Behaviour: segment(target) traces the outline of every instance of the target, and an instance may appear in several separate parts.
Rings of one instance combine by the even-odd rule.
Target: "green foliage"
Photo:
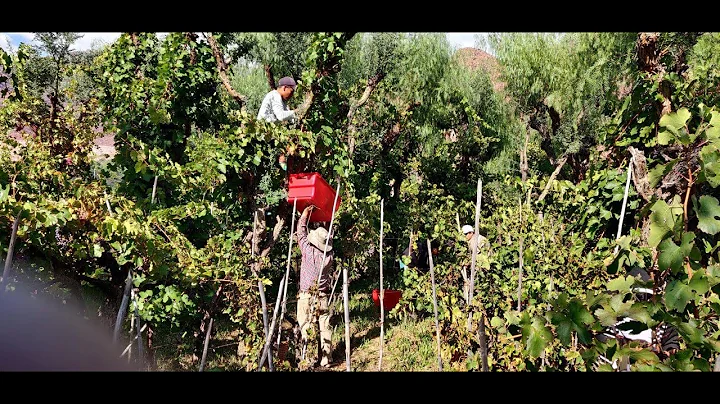
[[[231,69],[230,80],[233,88],[239,93],[247,96],[247,107],[248,111],[256,115],[259,109],[263,98],[270,89],[268,85],[264,70],[262,67],[251,62],[240,60],[233,65]]]
[[[720,45],[720,34],[713,32],[708,32],[701,35],[698,39],[687,58],[687,63],[690,68],[689,73],[691,80],[698,80],[701,84],[701,88],[713,88],[720,78],[720,71],[718,71],[719,62],[717,49]],[[717,95],[712,95],[712,92],[705,93],[716,101]],[[709,105],[715,104],[715,102],[708,100]]]
[[[4,84],[0,90],[0,98],[22,101],[22,97],[25,90],[24,68],[30,49],[27,45],[21,44],[16,54],[9,54],[0,48],[0,67],[2,67],[2,75],[0,75],[0,84]]]
[[[47,91],[51,91],[56,94],[61,94],[60,79],[63,75],[62,70],[69,61],[71,54],[71,45],[83,36],[76,33],[66,32],[46,32],[44,33],[35,33],[34,36],[39,45],[33,47],[35,62],[28,64],[30,81],[34,84],[34,96],[42,96]]]
[[[319,171],[333,187],[340,183],[342,202],[334,223],[336,267],[349,270],[351,287],[366,292],[377,286],[382,261],[384,287],[403,290],[402,301],[386,316],[395,326],[386,334],[388,354],[399,370],[435,370],[437,356],[434,325],[435,304],[441,333],[441,356],[449,369],[478,370],[482,367],[477,331],[481,321],[485,324],[489,371],[612,371],[620,362],[634,371],[710,370],[720,348],[716,315],[720,307],[719,222],[720,113],[714,105],[713,34],[661,33],[663,76],[638,71],[634,59],[637,33],[501,34],[492,37],[508,93],[496,92],[487,71],[466,69],[452,53],[442,34],[349,33],[218,33],[218,42],[233,59],[232,87],[252,99],[243,111],[222,92],[215,57],[207,43],[189,33],[172,33],[161,40],[153,33],[125,33],[111,46],[95,53],[73,54],[68,50],[73,37],[47,37],[46,54],[24,47],[16,54],[0,53],[5,80],[13,86],[0,109],[0,234],[8,240],[11,222],[20,214],[17,251],[42,257],[54,273],[108,286],[108,299],[122,288],[123,275],[132,270],[140,317],[156,330],[180,335],[177,344],[198,346],[197,326],[208,313],[231,325],[240,348],[236,366],[254,371],[265,337],[258,282],[263,285],[268,303],[279,298],[278,284],[285,272],[291,207],[285,202],[287,173],[277,163],[281,153],[299,164],[301,170]],[[298,128],[255,121],[253,109],[267,90],[265,64],[277,78],[288,74],[299,79],[297,95],[312,94],[313,103]],[[615,326],[635,332],[670,325],[679,332],[679,350],[666,352],[648,344],[596,338]],[[489,240],[476,257],[473,300],[468,302],[462,288],[474,264],[458,226],[474,222],[477,180],[484,184],[478,229]],[[627,149],[631,145],[646,156],[650,192],[641,193],[632,181],[622,225],[618,232],[627,175]],[[400,271],[398,258],[411,241],[415,249],[428,238],[440,248],[433,260],[434,292],[430,273],[411,268]],[[115,133],[118,153],[103,171],[91,149],[100,123]],[[536,202],[549,180],[549,152],[568,155],[567,167],[553,180],[543,201]],[[39,97],[52,86],[67,105],[53,116]],[[518,152],[527,132],[530,169],[524,182],[518,173]],[[41,135],[17,141],[9,132],[32,123]],[[373,334],[376,322],[367,318],[351,319],[353,325]],[[356,105],[373,77],[379,79],[362,105]],[[660,117],[662,102],[669,101],[673,111]],[[249,248],[255,223],[259,249]],[[381,205],[384,244],[379,244]],[[687,72],[679,61],[688,54]],[[633,275],[643,269],[649,279]],[[654,291],[644,298],[640,288]]]
[[[299,78],[305,68],[306,53],[314,33],[310,32],[267,32],[259,33],[244,32],[240,33],[222,34],[220,41],[225,42],[232,60],[245,60],[257,63],[263,66],[269,66],[276,80],[284,76]]]
[[[527,116],[527,125],[540,133],[540,145],[549,158],[554,159],[564,154],[578,156],[584,160],[600,139],[596,129],[606,123],[612,107],[618,97],[618,88],[622,85],[628,58],[627,54],[629,39],[627,34],[573,33],[510,33],[490,35],[490,41],[503,68],[501,77],[520,114]],[[583,174],[575,167],[573,178],[581,180]],[[520,132],[515,142],[522,145],[524,133]],[[584,166],[582,172],[590,167]]]
[[[367,79],[376,75],[384,77],[391,73],[397,68],[397,64],[402,58],[403,44],[405,40],[404,35],[399,33],[362,33],[354,36],[348,43],[345,61],[339,75],[341,87],[350,89],[359,84],[363,86],[367,83]]]

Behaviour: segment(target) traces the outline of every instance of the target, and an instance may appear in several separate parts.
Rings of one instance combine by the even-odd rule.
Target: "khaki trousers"
[[[309,329],[313,323],[317,322],[319,326],[320,344],[322,354],[320,366],[328,365],[332,358],[332,349],[331,345],[332,331],[330,327],[330,317],[328,309],[328,296],[323,294],[319,296],[320,302],[319,307],[315,304],[315,313],[311,313],[312,294],[304,292],[300,292],[297,303],[297,318],[300,328],[303,342],[307,343]],[[318,312],[320,317],[314,316]]]

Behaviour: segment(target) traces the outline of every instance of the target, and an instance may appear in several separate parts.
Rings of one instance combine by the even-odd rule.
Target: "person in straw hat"
[[[320,227],[308,232],[308,220],[314,206],[310,205],[304,209],[298,222],[297,239],[302,256],[300,270],[299,294],[297,305],[297,320],[300,327],[303,342],[307,342],[309,328],[316,320],[319,326],[320,336],[321,359],[320,366],[329,367],[332,360],[332,348],[331,344],[332,330],[330,326],[330,316],[328,308],[328,296],[331,290],[331,269],[333,261],[332,245],[328,240],[328,232],[325,228]],[[314,305],[319,316],[315,318],[312,304],[313,292],[316,287],[319,304]],[[318,286],[318,277],[320,281]]]

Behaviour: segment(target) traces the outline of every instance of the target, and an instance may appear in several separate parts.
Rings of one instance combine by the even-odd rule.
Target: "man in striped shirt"
[[[321,360],[320,365],[324,367],[329,367],[332,357],[332,348],[331,344],[332,330],[330,326],[330,316],[328,308],[328,295],[330,291],[330,281],[333,256],[332,247],[327,240],[328,234],[326,228],[320,227],[308,232],[308,220],[314,206],[310,205],[304,209],[298,222],[297,238],[302,257],[300,269],[299,295],[297,305],[297,319],[300,326],[303,341],[307,342],[309,328],[317,320],[320,333]],[[313,301],[313,294],[318,297]],[[320,314],[316,318],[315,313]]]

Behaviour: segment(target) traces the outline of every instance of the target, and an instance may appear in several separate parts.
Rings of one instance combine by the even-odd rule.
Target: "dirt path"
[[[112,158],[116,153],[114,145],[114,134],[107,134],[103,136],[95,139],[95,145],[93,148],[93,152],[97,155],[108,155],[109,158]]]

